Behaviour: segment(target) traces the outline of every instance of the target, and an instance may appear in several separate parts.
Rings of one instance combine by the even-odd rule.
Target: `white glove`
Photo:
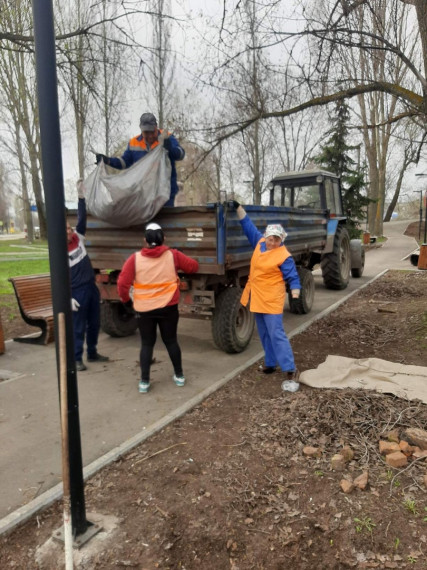
[[[298,289],[293,289],[292,288],[291,293],[292,298],[297,299],[299,298],[300,294],[300,290]]]
[[[72,298],[71,301],[71,305],[72,311],[78,311],[80,304],[76,299]]]

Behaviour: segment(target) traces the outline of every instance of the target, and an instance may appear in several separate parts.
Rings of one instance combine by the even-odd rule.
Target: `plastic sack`
[[[95,217],[116,226],[124,227],[142,224],[152,219],[164,205],[170,197],[171,164],[166,151],[160,143],[158,146],[130,167],[115,174],[108,174],[104,162],[100,162],[97,167],[84,181],[86,203],[88,212]]]

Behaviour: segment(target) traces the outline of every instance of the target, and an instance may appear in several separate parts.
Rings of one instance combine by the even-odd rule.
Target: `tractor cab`
[[[272,206],[281,206],[302,209],[317,209],[328,210],[331,218],[345,218],[343,207],[340,181],[339,177],[327,171],[321,170],[305,170],[307,171],[285,172],[274,177],[269,184],[270,196],[270,200],[269,204]]]

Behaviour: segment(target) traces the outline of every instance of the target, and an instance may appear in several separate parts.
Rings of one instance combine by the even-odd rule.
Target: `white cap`
[[[284,241],[287,236],[287,234],[282,225],[278,224],[271,224],[267,226],[264,235],[265,239],[266,238],[270,236],[276,236],[281,238],[281,241]]]
[[[146,226],[145,230],[160,230],[162,229],[160,225],[156,223],[150,223]]]

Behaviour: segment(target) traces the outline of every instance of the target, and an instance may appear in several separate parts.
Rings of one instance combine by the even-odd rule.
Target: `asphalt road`
[[[240,354],[230,355],[219,351],[212,342],[209,322],[181,318],[179,334],[187,383],[183,388],[176,387],[172,380],[172,369],[166,352],[159,338],[155,350],[156,362],[152,367],[152,388],[148,394],[142,395],[137,392],[138,373],[139,336],[117,339],[100,334],[99,351],[112,359],[108,364],[90,364],[88,371],[79,374],[80,419],[85,473],[90,474],[130,447],[183,413],[257,359],[262,356],[260,342],[255,335],[246,351]],[[33,509],[48,502],[61,479],[61,448],[57,377],[54,345],[35,346],[7,341],[5,354],[0,357],[0,419],[0,533],[20,513],[28,512],[29,506],[16,510],[32,501]],[[406,258],[416,247],[415,240],[402,235],[409,222],[393,221],[385,225],[385,235],[390,239],[380,248],[367,250],[365,271],[361,279],[351,279],[349,287],[343,291],[331,291],[324,288],[320,272],[315,272],[316,291],[313,310],[307,315],[293,315],[285,311],[285,326],[290,337],[327,309],[367,283],[387,268],[414,269]]]

